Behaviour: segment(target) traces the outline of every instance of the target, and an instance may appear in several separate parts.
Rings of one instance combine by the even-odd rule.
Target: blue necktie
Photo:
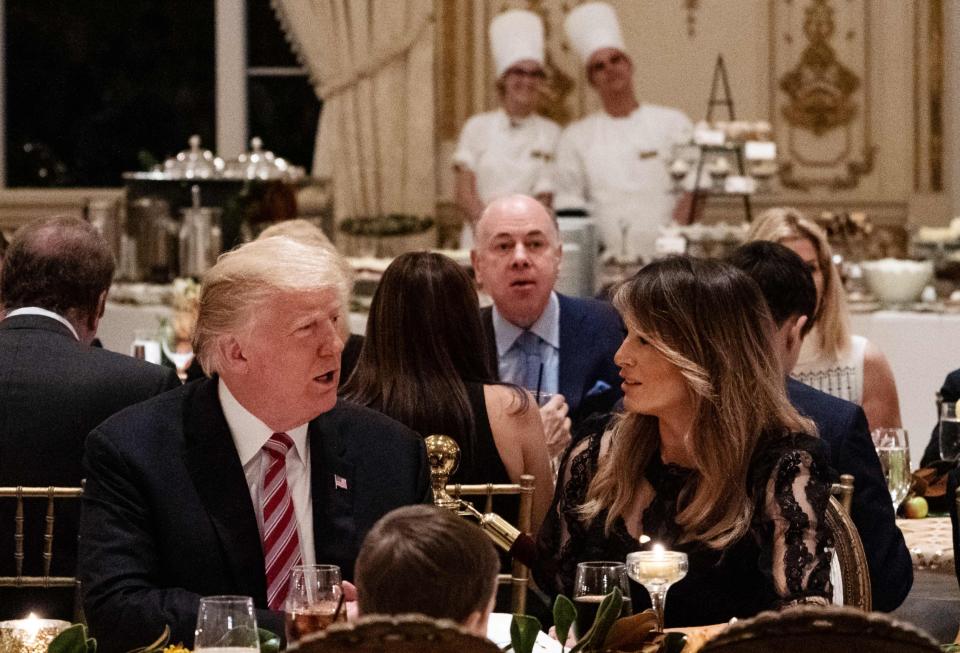
[[[516,339],[516,345],[520,351],[520,359],[521,385],[535,393],[538,389],[538,385],[542,384],[542,359],[540,353],[541,338],[536,334],[530,331],[525,331]]]

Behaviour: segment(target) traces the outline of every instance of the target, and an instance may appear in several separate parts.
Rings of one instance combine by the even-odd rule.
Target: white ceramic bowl
[[[867,261],[860,264],[867,283],[872,293],[882,302],[886,304],[905,304],[917,301],[923,289],[933,276],[933,266],[931,261],[916,261],[887,258],[873,261]]]

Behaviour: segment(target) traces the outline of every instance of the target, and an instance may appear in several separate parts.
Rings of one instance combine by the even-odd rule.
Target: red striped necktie
[[[263,547],[265,563],[268,605],[271,610],[283,610],[292,568],[301,562],[301,554],[295,512],[287,481],[285,460],[287,452],[293,447],[293,440],[285,433],[274,433],[262,448],[270,460],[263,481],[261,500],[263,519]]]

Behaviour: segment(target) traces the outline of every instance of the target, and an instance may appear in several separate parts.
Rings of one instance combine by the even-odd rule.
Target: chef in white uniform
[[[612,7],[604,2],[591,2],[572,9],[564,23],[570,42],[584,62],[588,81],[600,97],[604,108],[570,125],[564,130],[557,148],[557,196],[554,203],[558,211],[585,210],[596,219],[605,259],[650,260],[661,226],[669,225],[672,219],[685,220],[689,209],[689,192],[681,196],[671,193],[672,183],[668,169],[675,144],[688,142],[692,134],[692,123],[684,113],[676,109],[638,102],[633,83],[633,64],[626,52],[617,17]]]
[[[487,203],[497,198],[518,193],[537,197],[549,207],[555,191],[555,172],[554,155],[560,128],[556,123],[535,113],[544,76],[544,29],[539,15],[525,10],[510,10],[496,16],[490,24],[489,33],[501,103],[497,110],[472,116],[465,124],[453,157],[456,179],[456,200],[465,217],[460,248],[470,248],[473,244],[473,227]]]

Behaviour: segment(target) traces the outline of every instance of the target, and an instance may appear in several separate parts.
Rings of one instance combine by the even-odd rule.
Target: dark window
[[[316,96],[307,74],[296,59],[268,0],[247,0],[247,44],[249,76],[247,80],[248,106],[248,135],[261,137],[266,148],[296,165],[311,169],[319,117],[322,104]]]
[[[214,0],[98,0],[90,2],[64,2],[48,0],[5,0],[7,186],[119,186],[122,171],[145,169],[184,148],[190,134],[200,134],[206,147],[214,147],[215,120]]]

